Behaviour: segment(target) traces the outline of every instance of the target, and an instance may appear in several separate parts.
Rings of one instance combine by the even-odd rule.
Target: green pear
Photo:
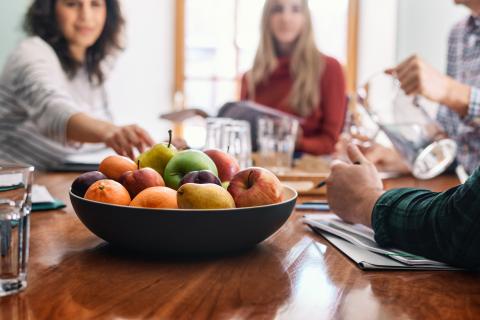
[[[178,207],[182,209],[216,209],[235,208],[235,203],[229,192],[222,187],[216,184],[202,184],[186,183],[179,188],[177,192],[177,199]]]
[[[155,170],[163,176],[165,168],[170,159],[175,155],[177,151],[175,147],[171,144],[172,136],[171,130],[169,130],[169,143],[160,143],[156,144],[148,150],[140,154],[136,159],[139,164],[139,168],[149,167]]]
[[[228,189],[229,185],[230,185],[230,181],[225,181],[221,183],[223,188]]]

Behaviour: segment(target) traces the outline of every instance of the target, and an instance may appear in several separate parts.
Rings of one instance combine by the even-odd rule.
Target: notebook
[[[308,225],[316,232],[320,234],[357,264],[358,267],[363,270],[462,270],[441,262],[435,261],[400,250],[392,248],[385,248],[381,247],[375,242],[373,230],[360,224],[353,225],[345,222],[337,216],[333,214],[313,214],[304,216],[304,222]]]

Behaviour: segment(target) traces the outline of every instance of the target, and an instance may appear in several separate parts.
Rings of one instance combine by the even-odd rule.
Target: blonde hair
[[[296,41],[290,62],[290,73],[293,78],[293,87],[289,95],[289,101],[291,106],[295,112],[302,116],[308,116],[315,110],[321,99],[319,84],[324,67],[324,60],[323,56],[316,46],[315,43],[311,16],[307,0],[302,0],[302,8],[305,19],[304,28]],[[261,24],[261,34],[258,48],[255,57],[252,69],[247,72],[248,91],[250,98],[254,99],[256,86],[262,82],[266,81],[278,65],[278,61],[277,54],[275,49],[274,36],[270,26],[270,19],[273,6],[276,0],[266,0],[263,10]]]

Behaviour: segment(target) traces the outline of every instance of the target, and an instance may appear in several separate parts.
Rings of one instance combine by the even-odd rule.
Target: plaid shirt
[[[467,85],[471,86],[470,102],[468,115],[462,119],[458,114],[444,106],[440,106],[437,116],[437,119],[449,136],[457,142],[458,150],[457,161],[464,166],[467,171],[471,174],[480,162],[480,18],[476,17],[470,16],[454,26],[450,34],[448,42],[448,51],[447,74],[458,81]]]
[[[464,184],[441,193],[409,188],[396,189],[387,191],[378,199],[372,214],[372,225],[375,232],[375,239],[381,245],[387,247],[394,247],[429,258],[468,268],[480,268],[480,168],[477,168]]]

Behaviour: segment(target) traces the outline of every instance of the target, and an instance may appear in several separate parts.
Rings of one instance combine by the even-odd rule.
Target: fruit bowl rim
[[[293,188],[289,186],[282,184],[283,190],[287,189],[294,195],[280,202],[266,205],[235,208],[209,209],[196,209],[164,208],[158,208],[138,207],[123,205],[112,204],[83,198],[73,193],[70,187],[69,192],[70,196],[88,202],[101,205],[108,206],[123,208],[137,209],[143,211],[147,210],[157,212],[164,212],[173,211],[176,213],[183,213],[200,212],[198,213],[207,212],[216,212],[231,211],[235,212],[247,210],[265,208],[282,205],[298,198],[298,192]]]

